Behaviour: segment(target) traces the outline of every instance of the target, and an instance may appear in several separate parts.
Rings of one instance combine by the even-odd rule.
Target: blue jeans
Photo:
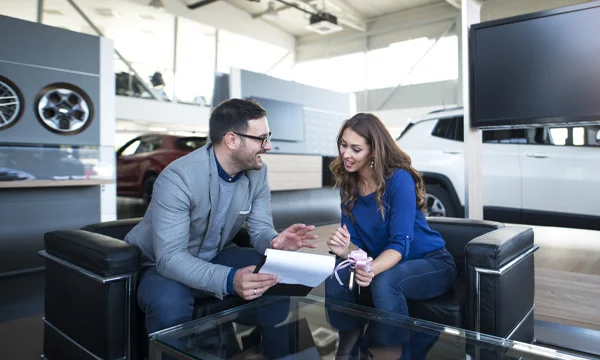
[[[152,333],[176,325],[191,321],[193,314],[195,301],[209,296],[195,289],[190,288],[174,280],[166,278],[159,274],[154,266],[145,270],[142,275],[138,290],[137,297],[139,308],[145,313],[147,333]],[[261,255],[252,248],[229,247],[220,252],[211,262],[217,264],[239,268],[255,265],[261,260]]]
[[[407,300],[421,300],[433,298],[444,294],[451,288],[456,276],[456,268],[452,255],[444,248],[443,248],[429,253],[423,259],[404,260],[374,278],[370,286],[373,305],[377,309],[405,316],[409,316]],[[409,358],[411,344],[415,341],[419,343],[419,347],[429,347],[434,344],[422,339],[412,339],[408,330],[381,323],[375,322],[370,324],[361,341],[364,346],[404,346],[403,358]],[[340,285],[335,278],[328,278],[325,285],[326,289],[326,297],[357,304],[357,294],[348,290],[349,268],[345,268],[338,273],[344,285]],[[328,311],[327,315],[332,326],[342,331],[348,331],[354,329],[362,329],[363,323],[361,319],[334,311]],[[370,289],[361,289],[362,293]]]

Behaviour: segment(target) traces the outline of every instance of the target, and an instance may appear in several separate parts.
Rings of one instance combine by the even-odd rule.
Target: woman
[[[456,266],[439,233],[429,228],[426,217],[425,185],[420,175],[411,165],[411,158],[398,147],[379,118],[372,114],[359,113],[343,123],[337,138],[339,154],[330,167],[341,194],[342,225],[328,238],[327,245],[338,258],[338,263],[346,259],[352,250],[363,249],[373,260],[369,271],[356,267],[354,291],[348,289],[349,267],[338,271],[343,284],[339,284],[334,276],[326,281],[326,297],[356,303],[359,288],[370,287],[374,308],[402,315],[408,316],[407,300],[422,300],[442,295],[450,289],[456,276]],[[381,324],[370,324],[362,343],[377,357],[377,350],[386,358],[393,352],[403,352],[404,358],[408,356],[408,333],[399,333],[397,327],[387,328]],[[338,356],[347,356],[357,349],[358,340],[362,337],[362,329],[352,320],[348,321],[338,314],[329,313],[331,324],[341,330]]]

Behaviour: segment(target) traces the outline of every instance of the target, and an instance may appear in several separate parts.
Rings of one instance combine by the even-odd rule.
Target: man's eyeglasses
[[[268,141],[270,144],[272,135],[270,131],[266,137],[261,137],[234,132],[234,134],[238,135],[239,136],[248,138],[261,141],[261,148],[264,148],[265,145]]]

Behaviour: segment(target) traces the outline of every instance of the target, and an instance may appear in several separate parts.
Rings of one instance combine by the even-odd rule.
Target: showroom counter
[[[11,188],[9,189],[20,188],[38,188],[61,187],[91,186],[110,184],[114,184],[116,182],[114,180],[104,179],[82,179],[80,180],[38,180],[18,181],[0,182],[0,189],[4,189]]]

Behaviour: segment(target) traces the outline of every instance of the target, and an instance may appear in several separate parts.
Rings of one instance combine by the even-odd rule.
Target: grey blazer
[[[173,162],[163,170],[155,182],[152,201],[142,221],[131,230],[125,238],[126,242],[137,245],[141,250],[146,262],[156,265],[158,272],[163,276],[177,281],[189,287],[200,290],[221,299],[226,295],[227,279],[230,267],[209,263],[211,259],[203,258],[203,243],[218,202],[219,188],[219,177],[216,166],[214,151],[211,144],[207,145]],[[270,190],[268,184],[266,165],[262,169],[245,171],[245,175],[235,182],[235,188],[221,236],[218,252],[228,245],[246,221],[253,247],[262,255],[270,245],[270,241],[279,234],[274,229],[270,205]]]

